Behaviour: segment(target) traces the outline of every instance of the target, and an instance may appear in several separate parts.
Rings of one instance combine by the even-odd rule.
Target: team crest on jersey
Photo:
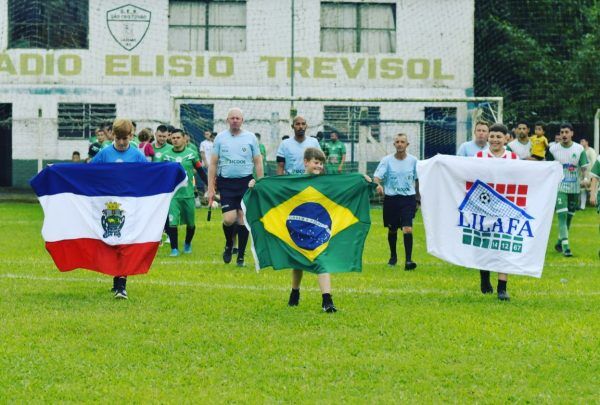
[[[150,25],[151,17],[151,12],[131,4],[128,4],[123,6],[107,11],[107,24],[110,33],[117,43],[129,52],[139,45],[145,36]]]
[[[123,227],[125,221],[124,210],[121,209],[121,205],[116,202],[109,202],[105,204],[106,208],[102,211],[101,224],[104,231],[103,238],[107,238],[111,236],[121,237],[121,231]]]
[[[522,253],[524,242],[534,237],[532,230],[531,223],[534,219],[531,215],[526,212],[528,186],[516,184],[487,184],[479,180],[466,183],[466,194],[458,209],[458,226],[462,228],[462,243],[473,247],[517,253]]]

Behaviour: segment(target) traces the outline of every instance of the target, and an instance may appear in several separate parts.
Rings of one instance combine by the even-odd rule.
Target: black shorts
[[[383,203],[383,218],[384,226],[395,229],[403,227],[411,227],[416,213],[416,195],[405,196],[401,195],[391,196],[385,195]]]
[[[223,213],[233,210],[241,209],[241,202],[244,195],[248,188],[248,183],[253,179],[252,175],[240,178],[226,178],[219,176],[217,179],[217,187],[220,193],[221,209]]]

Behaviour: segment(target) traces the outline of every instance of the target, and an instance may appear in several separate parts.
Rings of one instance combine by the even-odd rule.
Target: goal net
[[[476,122],[481,121],[492,123],[502,121],[502,98],[422,99],[295,98],[209,97],[186,97],[172,98],[173,122],[190,133],[196,143],[202,142],[204,131],[221,131],[227,129],[226,116],[229,108],[238,107],[244,112],[244,129],[258,134],[267,151],[267,174],[274,174],[277,149],[284,136],[293,136],[292,121],[294,116],[299,115],[306,119],[308,126],[308,136],[322,138],[322,142],[329,142],[332,132],[337,133],[346,150],[344,171],[372,174],[378,162],[387,154],[394,153],[393,138],[398,133],[407,133],[410,143],[408,152],[421,159],[428,158],[439,153],[454,155],[459,144],[471,139]]]

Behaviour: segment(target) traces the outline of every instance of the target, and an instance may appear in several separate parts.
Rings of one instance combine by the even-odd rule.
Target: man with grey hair
[[[226,242],[223,254],[223,261],[229,264],[232,258],[233,240],[237,230],[238,244],[237,266],[244,267],[244,256],[249,234],[244,225],[243,214],[241,207],[241,201],[255,170],[257,178],[263,178],[263,163],[256,135],[241,128],[244,120],[242,111],[238,108],[232,108],[228,111],[227,120],[229,129],[221,132],[215,138],[211,155],[208,176],[208,198],[210,204],[215,196],[217,186],[220,192],[223,221],[223,230]]]

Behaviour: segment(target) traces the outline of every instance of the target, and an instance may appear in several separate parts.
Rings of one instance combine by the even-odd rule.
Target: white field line
[[[288,287],[266,286],[242,284],[222,284],[201,282],[183,281],[153,280],[144,279],[136,277],[135,284],[148,285],[154,285],[170,287],[198,288],[212,290],[232,290],[255,291],[288,291]],[[457,291],[451,291],[439,289],[409,289],[387,288],[363,288],[359,289],[351,288],[335,288],[336,292],[351,294],[378,295],[416,294],[453,295],[468,294],[474,291],[473,289],[468,289]],[[0,279],[5,279],[56,282],[85,283],[98,283],[107,284],[109,281],[109,277],[99,278],[83,278],[59,276],[52,277],[48,276],[39,276],[15,274],[7,273],[9,274],[0,274]],[[600,291],[590,291],[586,292],[578,291],[572,291],[567,293],[556,290],[550,291],[520,291],[519,295],[524,297],[547,296],[558,296],[562,297],[571,296],[577,297],[588,296],[596,296],[600,295]],[[310,287],[302,289],[306,291],[317,292],[319,288]]]
[[[202,260],[203,259],[193,260],[179,260],[176,258],[163,258],[159,259],[155,259],[153,265],[168,266],[205,265],[223,265],[222,259]],[[48,257],[47,259],[33,258],[9,259],[0,259],[0,269],[6,268],[12,265],[46,265],[54,268],[52,260]],[[552,268],[589,268],[590,270],[594,267],[594,263],[572,261],[568,263],[546,263],[543,269]],[[459,267],[454,265],[442,262],[418,262],[420,269],[431,267],[451,267],[449,266]],[[387,261],[363,261],[363,265],[372,266],[381,266],[387,268]],[[401,269],[401,264],[396,268]],[[557,257],[560,256],[557,252]],[[252,266],[248,266],[250,269]]]

